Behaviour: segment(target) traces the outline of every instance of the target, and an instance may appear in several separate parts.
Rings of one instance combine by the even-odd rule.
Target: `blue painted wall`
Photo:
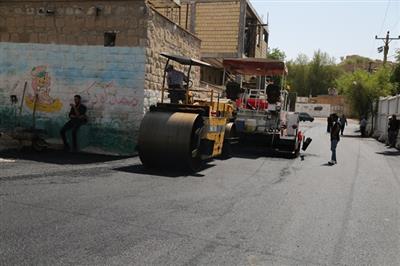
[[[16,95],[21,100],[25,82],[27,82],[27,88],[23,106],[23,112],[21,123],[25,126],[29,126],[32,122],[33,94],[39,94],[39,101],[37,108],[37,126],[47,131],[48,138],[53,141],[59,139],[59,130],[68,119],[67,115],[75,94],[81,95],[84,103],[88,108],[89,123],[82,127],[80,134],[80,146],[84,150],[102,153],[127,154],[133,154],[140,122],[143,116],[144,81],[145,77],[145,49],[141,47],[110,47],[32,44],[0,43],[0,128],[11,128],[15,127],[14,111],[16,107],[10,103],[10,95]]]

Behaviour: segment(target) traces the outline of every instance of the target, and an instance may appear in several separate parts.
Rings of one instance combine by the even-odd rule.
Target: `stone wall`
[[[160,100],[161,96],[160,92],[162,87],[164,68],[167,59],[161,56],[160,53],[163,52],[191,57],[198,59],[200,58],[200,49],[201,41],[196,37],[182,28],[175,24],[167,18],[153,9],[149,9],[148,36],[146,51],[147,60],[146,67],[145,88],[144,111],[146,112],[150,106]],[[192,67],[191,79],[194,83],[194,87],[199,87],[200,71],[199,67]],[[176,69],[187,72],[187,67],[183,67],[176,63],[172,63]]]
[[[42,1],[35,0],[27,1],[22,0],[16,1],[5,0],[0,2],[0,42],[59,44],[84,45],[104,45],[104,32],[117,32],[116,46],[145,46],[146,30],[145,24],[146,24],[148,8],[143,1]]]

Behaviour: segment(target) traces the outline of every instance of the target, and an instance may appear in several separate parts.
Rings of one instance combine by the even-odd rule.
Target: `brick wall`
[[[146,52],[147,59],[146,66],[146,70],[145,87],[146,87],[144,103],[145,111],[147,111],[149,106],[156,103],[160,98],[160,92],[162,87],[164,68],[167,59],[159,55],[161,52],[182,55],[199,59],[200,57],[200,48],[201,42],[198,38],[172,22],[154,9],[150,9],[148,25],[148,38]],[[192,69],[191,78],[194,82],[195,87],[199,86],[200,72],[199,67],[193,67]],[[176,69],[187,72],[188,68],[180,66],[179,64],[171,62],[171,63]]]
[[[255,57],[258,58],[267,58],[267,51],[268,45],[262,37],[263,35],[263,31],[261,31],[260,34],[260,42],[258,46],[256,46],[255,53]]]
[[[197,3],[196,8],[196,26],[195,30],[197,35],[202,41],[202,54],[228,53],[237,54],[238,48],[239,23],[240,11],[240,1],[233,1],[231,2],[207,3]]]
[[[116,46],[144,46],[146,35],[146,26],[147,8],[143,1],[39,1],[35,0],[27,1],[5,1],[0,1],[0,39],[2,42],[31,43],[47,43],[62,44],[85,45],[104,45],[104,32],[109,31],[116,31],[117,35]]]

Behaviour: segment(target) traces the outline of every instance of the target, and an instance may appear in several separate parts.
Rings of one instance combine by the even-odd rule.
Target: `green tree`
[[[390,79],[391,81],[394,85],[395,89],[395,93],[400,93],[400,50],[397,50],[396,61],[397,64],[396,65],[394,68]]]
[[[345,95],[352,107],[354,114],[360,117],[365,116],[374,115],[376,110],[373,109],[374,103],[382,96],[387,96],[393,94],[394,87],[390,80],[391,72],[389,68],[382,67],[375,73],[371,74],[363,70],[358,70],[353,73],[346,73],[336,80],[337,87],[339,88],[339,92]]]
[[[303,54],[299,54],[295,61],[290,61],[287,63],[288,71],[289,73],[287,82],[290,87],[292,91],[296,92],[298,96],[308,96],[309,92],[307,82],[308,84],[309,64],[309,60],[307,56]]]
[[[293,61],[288,61],[288,71],[289,69],[288,83],[293,91],[297,92],[298,96],[307,96],[311,95],[314,96],[328,93],[328,89],[335,87],[335,80],[342,74],[343,70],[336,65],[334,59],[327,54],[319,50],[314,53],[313,59],[309,60],[306,55],[301,54]]]
[[[268,54],[267,57],[268,59],[272,59],[284,61],[286,57],[286,56],[285,52],[281,50],[278,48],[272,48]]]
[[[309,89],[312,96],[315,96],[328,93],[328,89],[335,86],[335,80],[340,76],[341,72],[337,65],[335,63],[335,59],[331,57],[326,53],[319,50],[314,53],[313,59],[310,61],[309,68],[308,80],[307,85]]]

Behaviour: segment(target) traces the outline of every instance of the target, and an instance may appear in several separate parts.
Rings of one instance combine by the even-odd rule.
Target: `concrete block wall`
[[[33,111],[33,95],[38,94],[37,114],[36,127],[45,129],[49,138],[59,139],[59,130],[68,118],[68,113],[75,94],[81,95],[84,103],[88,108],[89,123],[83,127],[80,142],[82,150],[116,154],[135,154],[136,137],[143,114],[144,80],[145,74],[145,49],[140,47],[112,47],[61,45],[4,43],[0,43],[0,127],[6,127],[11,128],[15,125],[13,119],[13,107],[9,100],[10,95],[16,95],[21,101],[25,82],[27,82],[27,88],[23,106],[22,124],[26,127],[30,127],[32,123],[31,115]]]
[[[388,131],[387,133],[388,128],[389,116],[396,115],[399,121],[400,115],[400,95],[397,96],[382,98],[379,100],[378,107],[378,113],[375,118],[374,124],[374,128],[372,129],[374,137],[381,141],[386,142],[388,138]],[[397,147],[400,148],[400,135],[399,133],[397,143]],[[370,126],[372,124],[370,120],[369,122]]]

